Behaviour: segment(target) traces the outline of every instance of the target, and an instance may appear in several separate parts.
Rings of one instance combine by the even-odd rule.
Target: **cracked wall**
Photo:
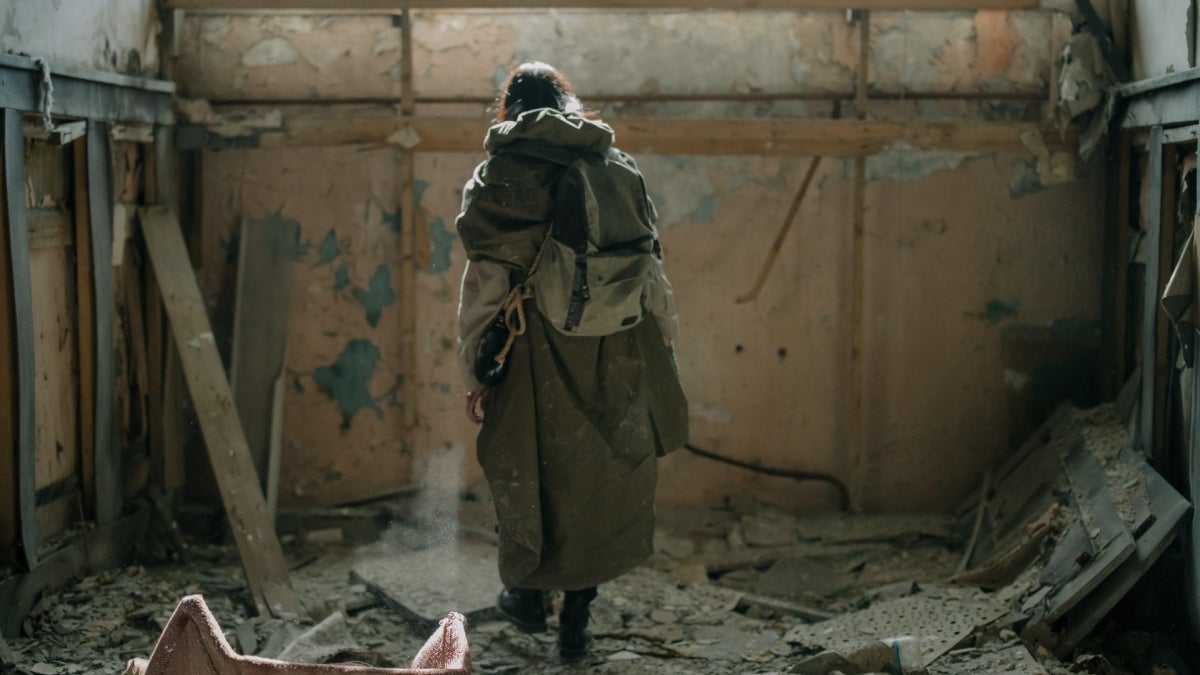
[[[0,11],[0,50],[44,58],[53,67],[84,68],[138,75],[157,76],[159,60],[158,39],[160,28],[156,3],[152,0],[6,0]]]
[[[865,241],[864,428],[849,428],[852,161],[826,159],[759,297],[750,304],[733,302],[752,285],[809,159],[646,155],[637,157],[661,216],[660,228],[683,322],[679,356],[697,446],[766,465],[829,472],[851,481],[850,440],[858,433],[866,449],[859,479],[868,509],[913,509],[950,505],[975,483],[983,468],[1008,452],[1042,354],[1012,364],[1012,331],[1051,329],[1058,321],[1092,326],[1099,318],[1102,171],[1090,166],[1051,176],[1048,157],[1029,153],[914,152],[898,145],[868,161]],[[380,146],[302,150],[244,150],[204,153],[207,289],[214,299],[229,280],[214,231],[228,231],[243,213],[262,218],[277,211],[299,223],[305,255],[293,272],[290,368],[302,382],[286,399],[282,498],[289,501],[347,502],[422,478],[426,466],[461,457],[463,486],[480,479],[454,356],[458,286],[464,262],[453,225],[465,181],[482,154],[417,154],[417,288],[405,289],[400,275],[396,154]],[[850,92],[858,56],[857,31],[840,12],[557,12],[417,13],[413,30],[417,95],[463,103],[418,105],[418,112],[481,113],[508,65],[532,57],[556,62],[570,75],[580,93]],[[399,92],[400,31],[387,16],[265,16],[204,14],[187,18],[179,81],[186,96],[222,101],[396,100]],[[873,13],[872,90],[883,93],[1005,91],[1042,96],[1052,77],[1051,46],[1065,27],[1052,11],[968,13]],[[832,508],[837,496],[822,486],[734,471],[682,452],[663,461],[659,496],[664,502],[711,506],[745,493],[789,510]],[[605,114],[706,117],[831,116],[834,104],[821,101],[643,103],[601,106]],[[911,101],[878,104],[871,114],[897,119],[1038,120],[1040,100],[983,103]],[[403,447],[400,299],[406,291],[416,293],[419,433],[412,448]]]

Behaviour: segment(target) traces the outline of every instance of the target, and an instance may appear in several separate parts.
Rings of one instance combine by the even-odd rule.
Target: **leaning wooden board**
[[[233,401],[232,394],[217,348],[176,215],[165,207],[148,207],[139,210],[140,227],[162,296],[188,386],[198,417],[210,461],[245,572],[249,589],[260,612],[264,609],[277,616],[302,614],[302,607],[290,584],[285,563]]]

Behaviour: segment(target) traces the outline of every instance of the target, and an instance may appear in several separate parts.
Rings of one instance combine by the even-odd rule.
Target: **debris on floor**
[[[592,609],[593,650],[581,664],[566,664],[556,657],[554,617],[545,633],[525,635],[497,617],[491,609],[499,589],[491,506],[483,489],[465,491],[456,522],[442,513],[436,523],[414,516],[430,510],[396,501],[344,511],[325,508],[308,527],[345,536],[311,536],[297,529],[281,538],[296,591],[309,616],[297,622],[254,616],[234,548],[192,544],[186,560],[93,576],[43,598],[11,644],[16,672],[37,675],[107,672],[150,652],[180,595],[202,594],[231,648],[256,657],[403,669],[448,611],[463,614],[475,673],[559,673],[582,669],[603,673],[887,673],[1052,675],[1149,672],[1121,666],[1119,657],[1081,651],[1078,646],[1162,554],[1191,508],[1135,451],[1111,405],[1087,411],[1061,409],[1012,457],[990,471],[975,494],[953,513],[789,516],[745,499],[728,509],[703,511],[660,508],[655,554],[644,566],[602,586]],[[1149,658],[1154,637],[1140,637],[1127,649]],[[385,528],[363,541],[370,524]],[[299,511],[289,521],[300,526],[307,521]]]

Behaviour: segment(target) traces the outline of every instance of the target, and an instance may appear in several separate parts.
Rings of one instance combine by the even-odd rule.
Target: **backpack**
[[[564,165],[555,189],[552,228],[542,250],[540,264],[525,283],[531,288],[539,312],[562,334],[584,336],[604,336],[626,330],[640,323],[646,314],[646,297],[661,275],[661,250],[653,223],[655,216],[642,177],[631,157],[617,150],[580,155],[549,146],[522,143],[508,151],[540,157]]]

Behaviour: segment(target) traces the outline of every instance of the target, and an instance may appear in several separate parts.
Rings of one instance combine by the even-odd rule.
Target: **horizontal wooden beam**
[[[1038,9],[1040,0],[167,0],[167,7],[192,11],[286,11],[290,10],[341,11],[352,10],[398,12],[408,9],[607,9],[621,10],[638,9],[789,10],[931,10],[946,11],[992,9]]]
[[[615,128],[618,147],[636,154],[810,156],[844,157],[877,154],[899,143],[905,148],[970,152],[991,151],[1026,151],[1025,137],[1040,134],[1049,149],[1072,150],[1077,143],[1073,132],[1066,137],[1033,123],[920,122],[784,119],[687,120],[644,118],[605,120]],[[392,145],[421,152],[483,152],[482,140],[489,122],[482,118],[415,116],[406,120],[390,111],[365,112],[360,108],[340,112],[326,107],[282,111],[279,127],[181,126],[177,131],[177,146],[186,149],[210,148],[297,147],[349,145]]]

